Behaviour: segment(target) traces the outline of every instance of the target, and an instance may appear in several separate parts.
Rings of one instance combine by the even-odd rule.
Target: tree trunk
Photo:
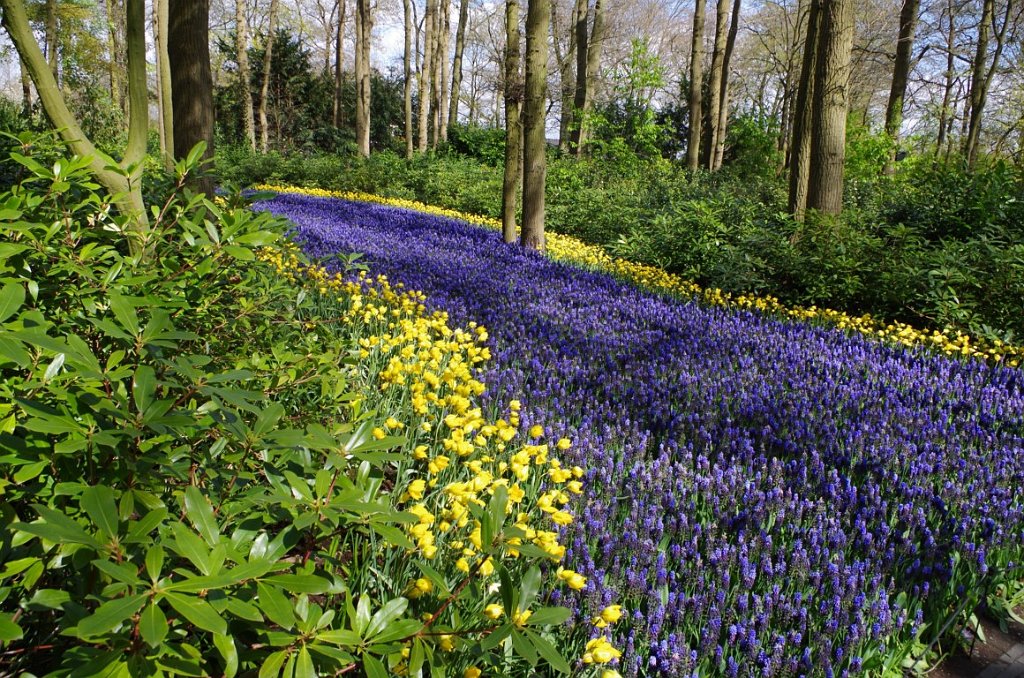
[[[940,154],[945,143],[950,114],[951,101],[955,72],[955,40],[956,36],[954,0],[948,0],[949,23],[946,38],[947,39],[946,66],[943,100],[939,117],[939,126],[936,147],[936,157]]]
[[[159,92],[158,101],[160,108],[160,122],[162,130],[161,137],[163,141],[163,157],[165,168],[169,171],[173,170],[174,159],[173,106],[172,83],[167,40],[169,28],[169,0],[154,0],[155,9],[157,17],[154,34],[157,65],[157,80]]]
[[[991,64],[986,64],[986,57],[980,48],[980,41],[981,32],[979,29],[979,50],[972,76],[970,119],[967,136],[968,152],[966,153],[969,167],[973,167],[977,159],[983,110],[985,105],[992,80],[1000,62],[1001,56],[1005,43],[1006,32],[1011,22],[1011,15],[1014,8],[1014,0],[1007,0],[1002,25],[995,34],[996,46]],[[983,24],[987,15],[994,28],[994,7],[990,7],[995,0],[986,0],[983,12]],[[979,84],[975,79],[978,73],[978,64],[980,60],[982,78]]]
[[[255,125],[251,87],[251,80],[248,53],[248,26],[245,11],[246,4],[245,0],[236,0],[236,44],[239,86],[239,90],[243,115],[243,123],[245,139],[250,149],[256,151]]]
[[[450,84],[448,66],[448,60],[450,37],[450,0],[444,0],[442,4],[443,10],[439,16],[440,38],[439,43],[440,47],[438,59],[438,71],[441,85],[438,95],[437,107],[438,115],[438,132],[441,142],[447,141],[449,113],[449,90]]]
[[[185,158],[198,143],[205,142],[207,147],[203,156],[204,160],[212,159],[214,144],[214,121],[212,77],[209,48],[209,0],[169,0],[168,54],[172,80],[174,154],[176,158]],[[203,175],[196,182],[197,189],[212,197],[214,193],[214,184],[211,176]]]
[[[148,129],[148,117],[145,49],[145,0],[128,0],[126,41],[128,58],[129,118],[128,139],[123,159],[119,164],[98,149],[85,135],[61,94],[47,58],[40,49],[28,20],[23,0],[0,0],[0,18],[34,84],[42,106],[52,124],[73,153],[90,159],[90,169],[97,180],[113,197],[118,209],[126,219],[129,244],[132,253],[141,256],[148,250],[149,224],[142,195],[141,184]],[[116,163],[120,170],[110,169]]]
[[[821,28],[822,0],[809,0],[809,11],[800,79],[797,92],[790,157],[788,209],[797,221],[802,221],[806,210],[811,156],[810,150],[813,119],[811,107],[815,97],[815,74],[817,63],[818,42]]]
[[[419,77],[419,90],[418,149],[421,153],[426,151],[429,143],[428,136],[431,90],[432,80],[431,76],[433,61],[434,19],[437,9],[436,4],[437,0],[427,0],[423,23],[423,54]]]
[[[432,58],[430,63],[431,79],[430,105],[429,110],[431,148],[436,148],[440,140],[440,110],[443,99],[443,84],[441,80],[442,40],[444,6],[449,0],[439,0],[436,6],[431,31],[434,41],[432,48]]]
[[[574,11],[575,22],[574,31],[576,47],[576,68],[575,89],[572,108],[572,126],[570,142],[570,147],[573,151],[578,153],[583,140],[583,127],[582,114],[588,100],[587,57],[589,46],[588,22],[589,8],[588,0],[576,0]]]
[[[404,20],[404,50],[403,57],[404,79],[404,130],[406,145],[406,159],[411,158],[414,150],[412,106],[412,83],[413,35],[414,31],[411,0],[403,0]]]
[[[371,94],[370,49],[373,21],[371,6],[371,0],[356,0],[356,47],[355,75],[357,87],[356,126],[356,136],[360,154],[366,158],[370,153],[370,116]]]
[[[920,4],[920,0],[903,0],[900,16],[900,21],[892,81],[886,110],[885,125],[885,131],[893,140],[898,139],[902,118],[904,102],[911,63],[911,59]]]
[[[555,48],[555,55],[559,70],[560,96],[559,139],[559,149],[564,152],[569,150],[569,135],[572,119],[575,84],[572,78],[572,66],[575,60],[576,52],[576,38],[577,8],[575,4],[570,25],[568,49],[564,54],[560,52],[558,37],[559,29],[557,18],[557,3],[553,0],[551,11],[551,24],[552,42]]]
[[[60,82],[59,71],[59,47],[57,0],[46,0],[45,9],[45,36],[46,53],[48,65],[55,80],[59,87]]]
[[[732,14],[724,51],[719,94],[719,111],[717,125],[715,131],[716,144],[714,150],[714,156],[711,169],[715,171],[721,168],[724,152],[728,120],[729,102],[729,71],[736,40],[741,7],[741,0],[733,0]]]
[[[700,149],[702,134],[702,96],[703,74],[703,48],[706,0],[696,0],[695,5],[690,61],[689,113],[690,125],[688,136],[687,161],[687,166],[690,171],[695,171],[699,168]]]
[[[338,22],[336,28],[335,47],[334,82],[332,122],[336,128],[343,126],[344,118],[342,96],[343,81],[342,76],[344,27],[346,16],[346,0],[337,0]]]
[[[455,49],[452,72],[450,102],[448,116],[449,123],[455,125],[458,121],[458,117],[463,72],[463,56],[465,45],[465,36],[468,20],[469,0],[461,0],[456,35]]]
[[[716,11],[716,25],[709,84],[709,94],[707,112],[708,127],[703,140],[705,145],[704,149],[705,167],[709,170],[714,170],[714,159],[718,136],[719,116],[721,105],[721,90],[723,78],[722,74],[724,62],[726,35],[728,20],[728,0],[717,0]]]
[[[994,0],[984,0],[982,17],[978,27],[976,51],[972,65],[968,127],[964,147],[964,153],[967,158],[969,166],[973,166],[976,160],[978,139],[980,132],[981,116],[987,94],[983,85],[985,69],[987,59],[989,32],[994,14]]]
[[[577,152],[580,153],[587,142],[587,120],[588,114],[598,93],[597,88],[600,72],[601,57],[605,34],[604,23],[603,0],[595,0],[592,26],[587,48],[586,87],[587,96],[582,111],[582,118],[583,122]]]
[[[520,9],[519,0],[506,0],[506,43],[504,73],[504,93],[506,132],[506,140],[504,174],[502,196],[502,227],[504,242],[513,243],[517,240],[516,216],[519,190],[521,181],[522,145],[522,127],[520,123],[523,89],[520,72],[521,53],[520,49],[519,16]]]
[[[20,71],[20,77],[22,97],[22,105],[23,113],[26,118],[30,117],[32,113],[32,99],[31,78],[28,69],[23,60],[19,59]]]
[[[268,31],[265,39],[260,100],[259,105],[260,143],[261,152],[265,154],[269,151],[269,131],[268,112],[270,83],[272,74],[273,50],[277,29],[277,22],[278,0],[271,0],[268,19]]]
[[[107,39],[109,55],[109,64],[108,73],[110,81],[111,102],[123,113],[127,113],[123,85],[121,79],[121,70],[119,60],[123,47],[119,38],[120,32],[118,26],[120,22],[120,13],[118,9],[116,0],[105,0],[105,10],[107,22]]]
[[[816,73],[811,150],[811,171],[808,188],[807,207],[826,214],[838,215],[842,210],[846,131],[846,121],[849,97],[850,61],[853,41],[854,19],[852,0],[826,0],[822,17],[822,28]]]
[[[525,247],[543,251],[545,247],[544,226],[545,212],[546,144],[545,126],[547,91],[548,38],[550,15],[550,0],[529,0],[526,25],[526,48],[525,89],[523,116],[524,132],[523,217],[521,243]]]

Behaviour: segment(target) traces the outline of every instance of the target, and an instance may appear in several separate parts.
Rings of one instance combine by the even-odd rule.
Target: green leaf
[[[520,595],[519,608],[523,610],[529,609],[535,600],[539,591],[541,585],[542,579],[540,568],[534,564],[524,575],[521,584],[521,591]]]
[[[56,610],[61,608],[70,601],[70,596],[67,591],[56,589],[40,589],[35,591],[32,597],[25,605],[27,609],[35,611],[40,611],[44,609]]]
[[[97,485],[86,488],[82,493],[80,503],[82,508],[93,522],[107,537],[112,538],[118,534],[119,521],[116,503],[113,491],[109,487],[102,485]]]
[[[363,667],[366,674],[367,678],[388,678],[389,674],[381,661],[372,655],[367,654],[363,656]]]
[[[156,379],[155,372],[152,366],[148,365],[139,365],[135,372],[132,384],[132,396],[138,413],[144,413],[154,399],[156,387]]]
[[[538,659],[538,654],[533,644],[526,635],[517,631],[513,631],[511,635],[512,644],[517,654],[524,658],[532,666],[536,666]]]
[[[168,632],[168,625],[166,617],[164,613],[155,601],[151,601],[141,614],[139,625],[139,630],[144,641],[151,647],[157,647],[162,643]]]
[[[165,550],[159,543],[147,550],[145,560],[146,570],[153,582],[158,581],[161,575],[165,556]]]
[[[562,607],[544,607],[534,611],[526,623],[532,626],[539,626],[556,624],[560,624],[564,622],[570,617],[571,613],[569,609]]]
[[[58,353],[47,367],[43,375],[42,381],[46,383],[52,380],[57,375],[64,364],[67,356],[63,353]]]
[[[186,489],[184,501],[186,513],[197,530],[211,547],[216,545],[219,541],[219,528],[212,507],[207,499],[197,487],[191,485]]]
[[[276,585],[291,593],[297,593],[320,594],[326,593],[331,587],[331,582],[323,577],[312,575],[281,574],[268,577],[263,580],[267,583]]]
[[[134,336],[138,335],[140,331],[140,327],[138,317],[133,303],[127,298],[121,295],[115,294],[111,294],[109,299],[110,303],[110,308],[118,322],[121,326]]]
[[[102,635],[112,630],[139,610],[148,598],[147,594],[138,594],[108,601],[99,606],[93,614],[82,619],[77,626],[77,635],[83,639]]]
[[[23,305],[25,298],[25,291],[22,285],[11,282],[4,285],[0,290],[0,322],[3,322],[16,312]]]
[[[289,650],[282,650],[269,655],[264,661],[258,674],[259,678],[276,678],[280,675],[281,669],[289,654]]]
[[[514,627],[511,623],[507,623],[494,631],[481,640],[480,646],[483,651],[488,651],[496,647],[500,644],[514,631]]]
[[[293,606],[290,601],[279,588],[259,582],[257,586],[257,604],[270,620],[285,629],[290,629],[294,626],[295,618]]]
[[[526,632],[539,654],[556,672],[567,674],[571,672],[570,666],[553,644],[541,635],[527,629]]]
[[[263,622],[263,616],[260,612],[257,606],[242,600],[235,596],[229,596],[226,600],[226,608],[233,615],[242,619],[259,623]]]
[[[42,505],[34,504],[33,507],[42,518],[44,522],[24,523],[15,523],[12,527],[23,532],[29,533],[57,543],[78,543],[97,549],[103,548],[101,543],[93,537],[85,532],[80,525],[61,512]]]
[[[361,636],[354,631],[345,629],[336,629],[323,632],[317,635],[317,639],[322,642],[337,645],[356,647],[360,645],[362,641]]]
[[[509,618],[514,618],[516,611],[515,588],[507,569],[503,564],[498,567],[500,586],[499,590],[505,613]]]
[[[174,523],[173,528],[175,535],[175,544],[178,552],[189,560],[204,574],[211,574],[210,552],[203,540],[181,523]]]
[[[402,616],[408,607],[409,600],[403,597],[399,597],[389,601],[379,610],[372,616],[365,630],[365,637],[371,638],[384,630],[384,628]]]
[[[365,636],[367,626],[371,616],[369,595],[361,595],[357,603],[355,614],[355,630],[361,635]]]
[[[4,613],[0,613],[0,642],[11,642],[22,638],[23,632],[19,625],[14,620],[13,615]]]
[[[220,615],[210,604],[199,598],[171,592],[165,594],[165,597],[173,608],[189,621],[197,627],[216,634],[225,634],[227,630],[227,625],[225,621]]]
[[[304,644],[299,650],[295,666],[294,674],[295,678],[316,678],[317,673],[314,667],[312,659],[306,646]]]
[[[388,625],[379,635],[372,637],[373,643],[387,643],[414,635],[422,628],[423,624],[419,620],[413,619],[402,619]]]
[[[216,633],[213,637],[214,644],[223,659],[225,663],[224,670],[224,674],[227,678],[231,678],[237,673],[239,660],[236,646],[233,638],[229,636]]]

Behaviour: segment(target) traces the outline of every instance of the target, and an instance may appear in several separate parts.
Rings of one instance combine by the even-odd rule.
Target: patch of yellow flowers
[[[563,438],[548,444],[543,426],[535,424],[523,433],[519,400],[510,400],[505,417],[490,421],[475,403],[485,386],[474,377],[481,363],[490,358],[485,327],[470,322],[467,330],[449,328],[447,313],[426,311],[423,294],[391,284],[384,276],[371,277],[364,271],[349,280],[318,265],[304,263],[295,244],[261,251],[259,257],[283,277],[334,302],[341,315],[324,321],[357,326],[359,364],[352,376],[367,380],[392,410],[411,414],[405,422],[389,417],[371,433],[377,439],[404,432],[410,459],[399,466],[394,492],[402,509],[416,518],[405,530],[413,546],[405,555],[450,563],[465,576],[493,577],[498,558],[518,559],[525,544],[541,551],[553,564],[562,561],[567,549],[560,543],[557,527],[571,525],[575,517],[567,508],[573,496],[583,494],[583,468],[563,466],[551,452],[569,450],[572,442]],[[477,507],[485,508],[499,487],[507,493],[506,528],[493,544],[483,544],[482,523],[473,517]],[[589,664],[608,664],[622,655],[603,637],[588,643],[582,662]],[[411,600],[431,600],[436,586],[429,578],[420,577],[409,582],[403,594]],[[588,579],[575,571],[557,567],[555,581],[573,590],[583,590]],[[621,606],[611,605],[592,620],[595,628],[603,630],[621,618]],[[438,648],[446,653],[455,650],[460,639],[454,634],[437,635]],[[479,614],[494,622],[506,613],[501,605],[490,603]],[[525,626],[533,612],[523,608],[510,621],[517,627]],[[464,675],[481,676],[480,670],[472,666]],[[602,678],[613,678],[619,674],[608,669]]]
[[[921,330],[900,322],[887,323],[868,314],[855,316],[836,310],[816,307],[786,306],[773,296],[734,295],[715,288],[706,288],[657,267],[633,262],[611,256],[601,248],[562,234],[547,232],[547,252],[553,259],[603,271],[653,291],[688,297],[696,297],[711,305],[759,311],[786,318],[823,323],[895,344],[911,347],[922,346],[945,355],[977,358],[1018,368],[1024,361],[1024,346],[1011,345],[998,340],[987,341],[953,330]],[[493,229],[501,229],[501,222],[495,219],[428,205],[412,200],[389,198],[358,192],[345,192],[274,185],[260,185],[257,189],[388,205],[459,220]]]

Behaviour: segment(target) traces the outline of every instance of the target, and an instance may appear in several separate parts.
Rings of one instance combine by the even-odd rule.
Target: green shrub
[[[288,224],[248,210],[236,195],[214,202],[176,188],[153,205],[154,249],[144,256],[128,255],[120,219],[86,173],[86,159],[58,160],[51,170],[28,162],[29,178],[0,198],[0,510],[0,639],[7,672],[106,673],[205,675],[310,675],[358,670],[370,676],[427,671],[452,674],[474,666],[511,675],[531,674],[535,665],[568,672],[563,654],[586,640],[587,626],[566,627],[567,610],[540,606],[547,579],[539,566],[560,553],[550,521],[538,509],[544,478],[539,469],[520,483],[510,483],[497,466],[527,449],[516,443],[517,414],[490,425],[471,400],[484,387],[473,379],[473,365],[486,358],[481,331],[452,332],[441,316],[426,315],[420,298],[364,276],[348,282],[304,261],[296,249],[275,244]],[[423,393],[384,379],[401,365],[412,371],[417,349],[427,350],[444,382]],[[447,444],[474,426],[492,461],[447,452]]]

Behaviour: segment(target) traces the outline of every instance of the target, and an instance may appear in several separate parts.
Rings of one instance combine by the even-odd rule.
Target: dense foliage
[[[642,161],[622,147],[590,159],[552,158],[548,172],[548,229],[581,238],[630,259],[663,267],[699,283],[733,293],[768,293],[792,304],[825,305],[857,315],[864,312],[925,327],[958,327],[976,335],[1009,340],[1024,332],[1019,300],[1024,296],[1024,177],[1018,168],[999,163],[973,171],[925,158],[903,162],[894,176],[882,176],[876,142],[871,136],[855,142],[850,156],[858,169],[849,173],[850,205],[840,219],[810,219],[802,225],[785,215],[785,187],[765,153],[764,134],[753,123],[732,125],[742,142],[730,148],[749,150],[719,173],[690,175],[668,161]],[[494,217],[500,215],[501,169],[456,155],[419,156],[409,161],[385,152],[369,158],[261,156],[229,151],[221,157],[220,169],[241,184],[271,180],[305,186],[362,191],[423,202]],[[479,139],[475,156],[493,158],[493,140],[483,133],[456,135],[460,149],[471,139]]]
[[[927,645],[966,620],[988,595],[1020,579],[1024,521],[1024,385],[1018,370],[942,358],[804,324],[674,300],[516,248],[502,247],[497,233],[448,219],[383,206],[282,194],[265,208],[296,220],[299,238],[313,255],[363,251],[372,268],[419,290],[462,323],[471,318],[484,322],[493,334],[495,356],[486,397],[495,402],[523,393],[523,421],[547,421],[553,434],[575,438],[570,456],[587,462],[587,503],[580,521],[567,528],[568,561],[589,578],[583,592],[562,597],[581,619],[616,595],[633,614],[615,631],[629,675],[839,675],[869,671],[893,675],[927,657]]]
[[[422,296],[356,270],[352,257],[332,264],[347,276],[329,273],[280,240],[284,221],[249,211],[237,195],[211,201],[182,189],[190,168],[183,165],[169,187],[151,186],[154,236],[150,252],[128,255],[121,218],[89,178],[82,158],[59,159],[50,167],[18,154],[26,179],[0,199],[0,626],[5,671],[68,674],[286,675],[309,676],[358,670],[374,678],[396,673],[479,675],[496,667],[507,675],[530,675],[538,665],[561,673],[613,662],[619,654],[603,634],[621,613],[612,603],[579,624],[561,625],[570,612],[551,603],[587,582],[584,576],[557,566],[567,552],[555,530],[574,521],[571,498],[583,492],[582,469],[559,465],[571,442],[552,438],[535,417],[521,422],[516,401],[480,408],[478,369],[488,359],[487,332],[478,325],[450,328],[445,314],[426,311]]]

